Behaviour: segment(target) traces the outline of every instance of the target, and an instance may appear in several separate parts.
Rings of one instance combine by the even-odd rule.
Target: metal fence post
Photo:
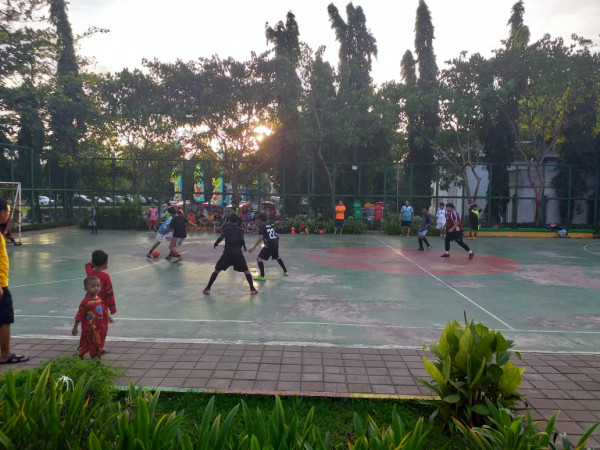
[[[595,184],[594,205],[594,225],[598,225],[598,208],[599,194],[600,172],[600,166],[597,166],[596,169]]]
[[[571,208],[572,186],[572,165],[569,165],[568,189],[567,211],[567,224],[571,226],[571,219],[572,221],[571,212]]]

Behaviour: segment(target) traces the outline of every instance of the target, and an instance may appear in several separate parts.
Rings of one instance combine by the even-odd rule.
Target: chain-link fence
[[[59,160],[37,158],[31,149],[10,145],[0,146],[0,181],[18,181],[22,183],[23,223],[66,220],[86,216],[93,201],[99,207],[112,207],[134,199],[146,207],[151,203],[161,204],[174,199],[190,206],[208,205],[220,200],[223,207],[231,202],[235,195],[240,202],[246,202],[252,210],[260,210],[266,205],[284,216],[303,214],[333,214],[333,205],[341,200],[347,205],[347,214],[366,220],[368,212],[364,205],[382,202],[384,214],[397,213],[406,200],[410,201],[418,215],[424,205],[433,213],[439,203],[453,202],[461,214],[466,214],[469,202],[476,202],[486,224],[522,225],[534,223],[538,215],[540,225],[555,223],[598,226],[600,201],[599,196],[600,168],[545,163],[538,171],[518,163],[505,166],[484,164],[466,168],[459,172],[447,164],[434,164],[432,184],[421,182],[422,167],[398,162],[360,163],[307,161],[291,170],[282,165],[254,161],[142,160],[111,158],[80,158],[68,165]]]

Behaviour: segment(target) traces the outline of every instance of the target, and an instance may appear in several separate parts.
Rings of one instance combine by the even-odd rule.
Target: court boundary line
[[[352,327],[365,328],[375,327],[379,328],[402,329],[431,330],[443,331],[446,326],[433,327],[411,326],[402,325],[368,324],[361,324],[341,322],[321,322],[299,321],[242,320],[228,319],[196,319],[174,318],[150,318],[128,317],[115,317],[115,321],[142,322],[150,321],[161,322],[211,323],[246,323],[259,325],[266,322],[279,325],[303,325],[326,326]],[[576,335],[581,334],[600,334],[600,331],[549,330],[536,330],[494,328],[493,330],[510,333],[539,333]],[[67,320],[73,319],[73,316],[51,315],[15,314],[15,318],[43,318]]]
[[[514,331],[515,329],[510,325],[479,304],[468,297],[464,294],[441,279],[417,263],[412,260],[407,256],[403,254],[396,249],[375,236],[372,237],[390,249],[430,276],[441,284],[450,289],[469,302],[502,324],[506,326],[509,330]]]
[[[591,254],[596,255],[600,255],[600,253],[598,252],[594,252],[587,249],[587,247],[592,246],[600,246],[600,243],[591,243],[593,244],[588,244],[584,246],[583,245],[583,250]]]
[[[169,343],[223,345],[251,345],[269,347],[269,346],[302,347],[317,347],[359,349],[404,350],[415,350],[424,352],[423,346],[406,346],[390,344],[388,345],[369,345],[361,344],[340,346],[328,343],[318,342],[303,342],[269,341],[264,342],[252,341],[244,341],[240,340],[234,341],[203,339],[161,338],[133,338],[116,336],[112,336],[107,339],[108,343],[121,341],[126,342]],[[551,354],[586,355],[600,356],[600,351],[573,351],[559,350],[559,351],[527,349],[523,350],[516,348],[511,351],[526,354]],[[19,339],[66,340],[71,341],[75,341],[79,340],[79,336],[71,336],[67,335],[63,336],[49,335],[25,334],[14,335],[10,338]]]

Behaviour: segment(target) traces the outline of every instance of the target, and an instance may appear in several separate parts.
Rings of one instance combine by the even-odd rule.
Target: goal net
[[[21,182],[6,182],[0,181],[0,197],[5,199],[9,206],[9,219],[8,224],[15,240],[20,245],[21,243],[22,210],[21,195]]]

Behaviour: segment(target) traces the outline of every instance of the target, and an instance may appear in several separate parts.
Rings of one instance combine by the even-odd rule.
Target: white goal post
[[[0,196],[6,200],[10,208],[9,217],[9,221],[11,229],[16,241],[21,245],[22,217],[21,188],[21,182],[8,182],[0,181]]]

